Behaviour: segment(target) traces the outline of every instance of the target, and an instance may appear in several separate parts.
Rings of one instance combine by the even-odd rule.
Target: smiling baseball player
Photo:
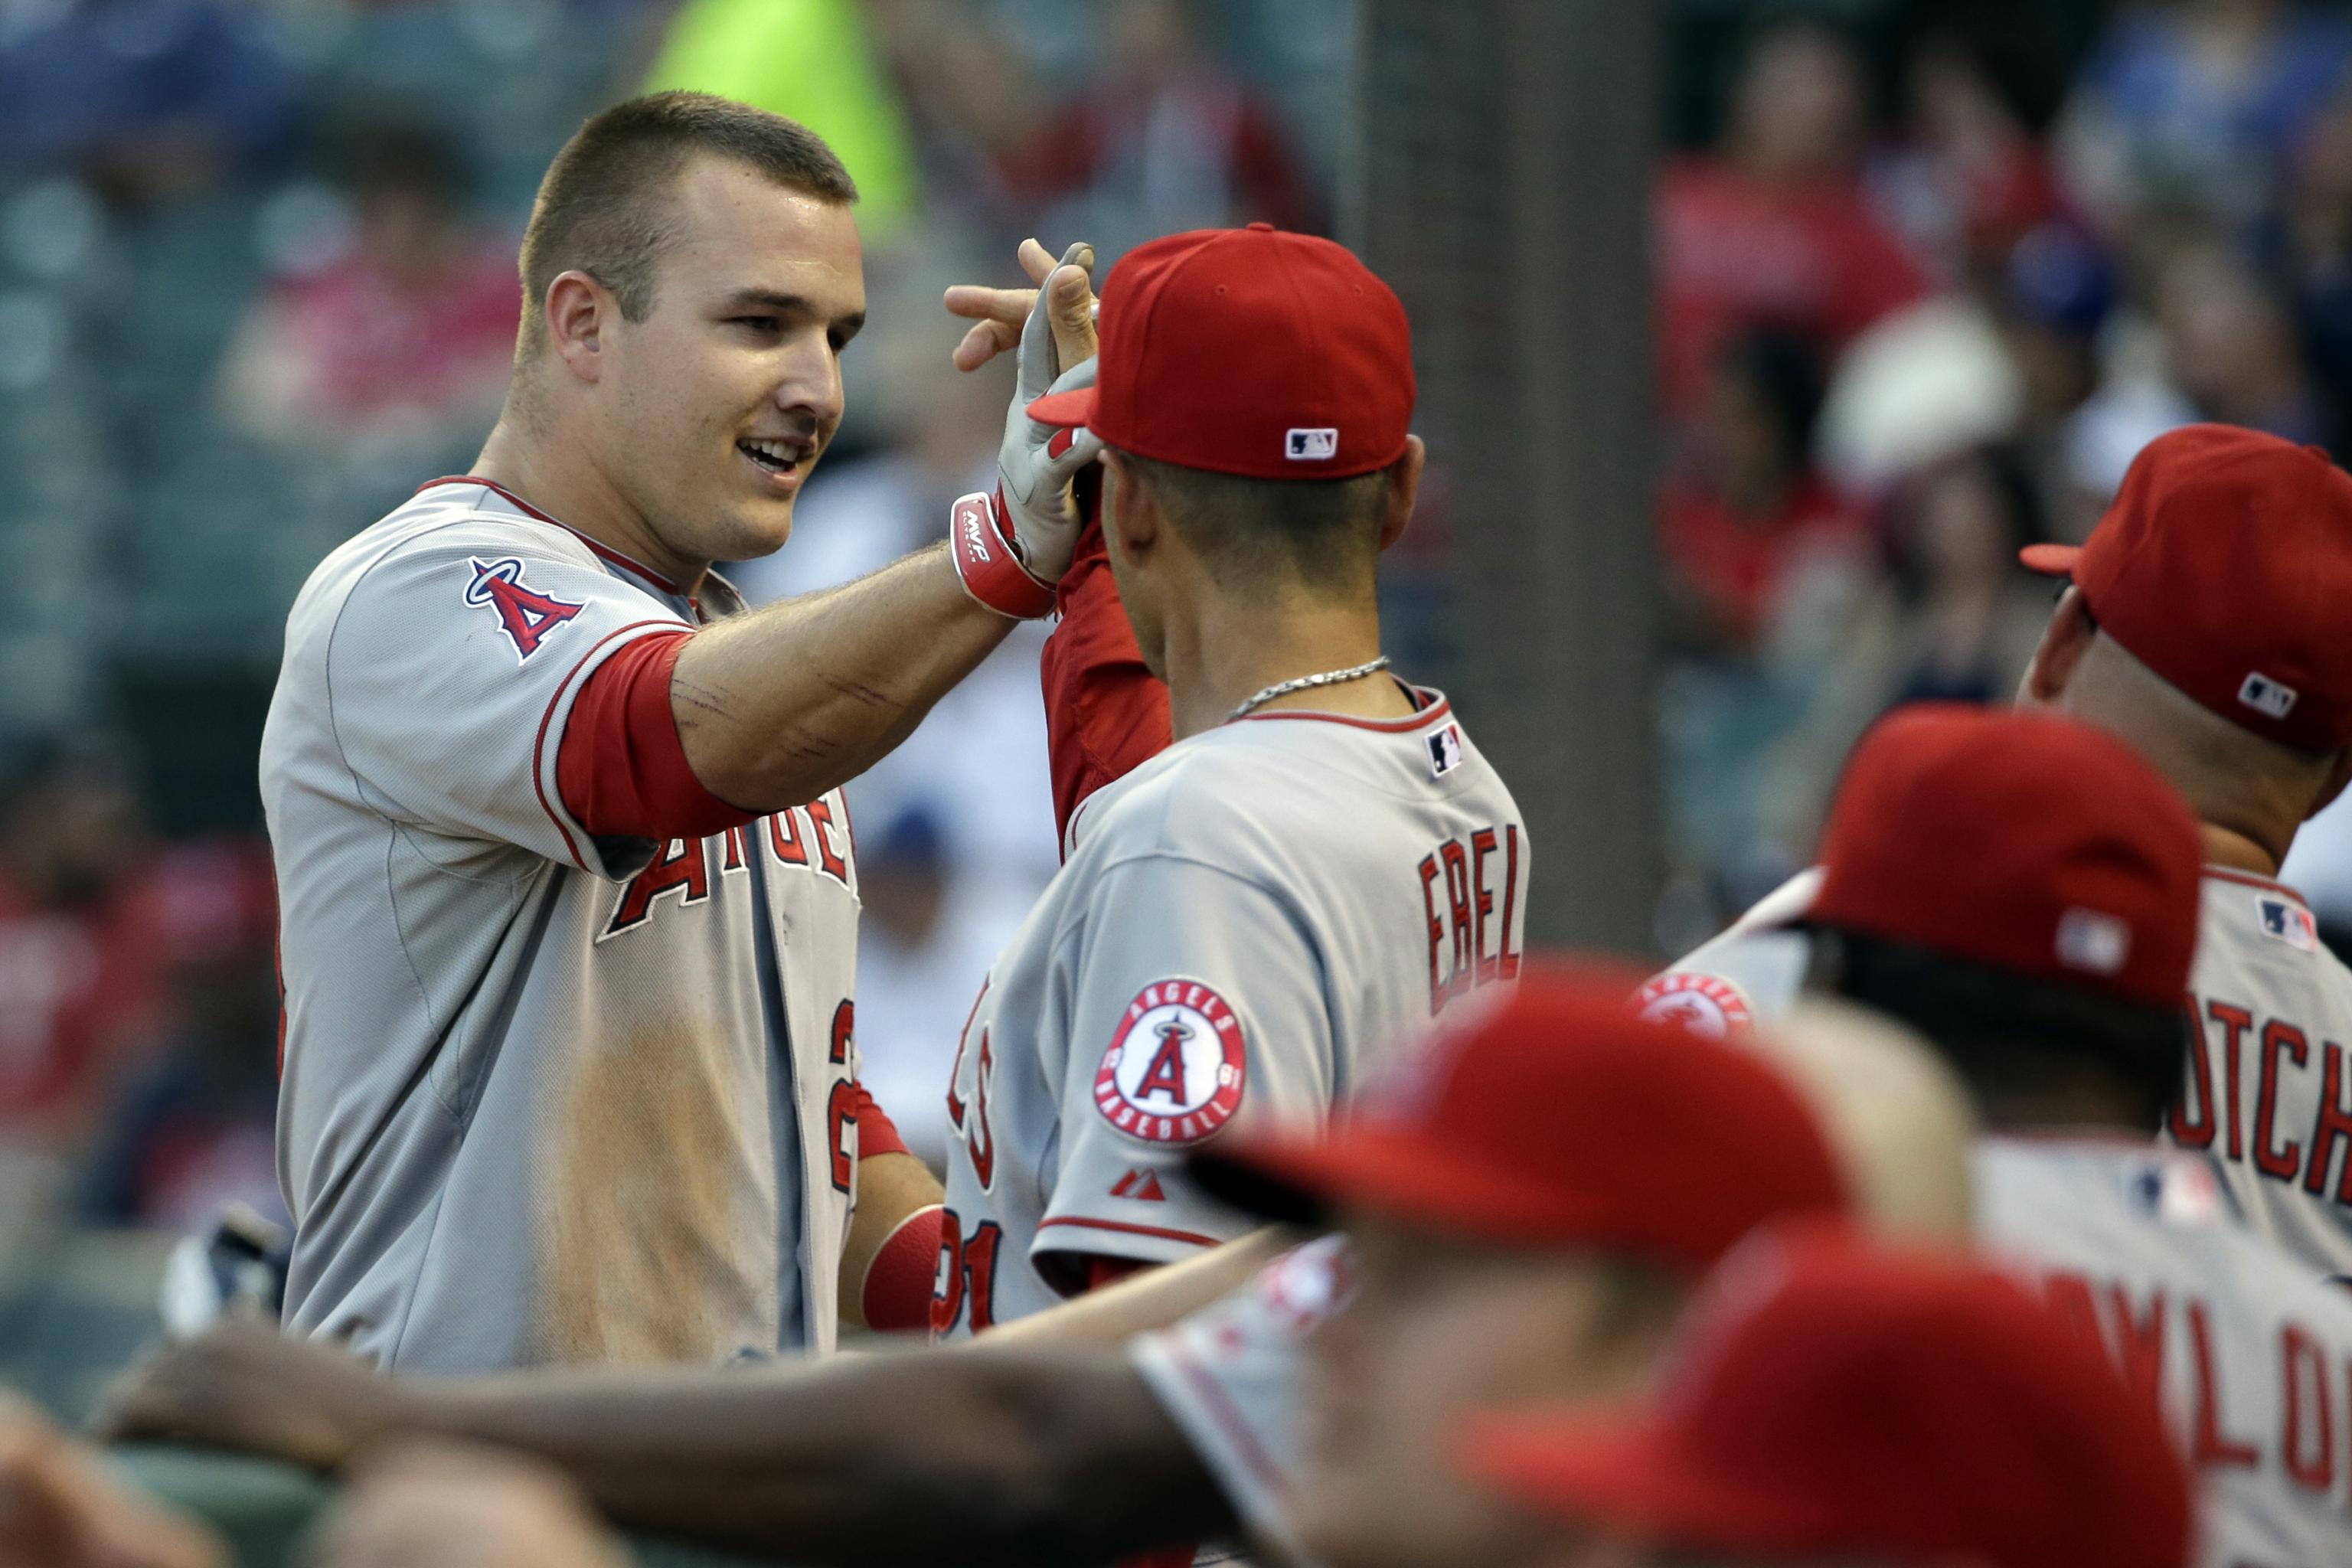
[[[948,1105],[954,1137],[932,1331],[954,1339],[1032,1312],[1119,1272],[1179,1258],[1247,1230],[1251,1221],[1205,1196],[1184,1172],[1183,1154],[1243,1119],[1276,1110],[1316,1116],[1349,1096],[1368,1068],[1405,1029],[1517,973],[1529,848],[1517,808],[1442,698],[1384,674],[1375,595],[1376,558],[1409,520],[1423,452],[1407,427],[1412,399],[1408,323],[1393,294],[1339,246],[1255,226],[1165,237],[1129,254],[1104,291],[1097,386],[1033,403],[1030,416],[1046,426],[1086,427],[1108,447],[1103,520],[1111,569],[1144,660],[1168,685],[1175,744],[1090,797],[1071,826],[1067,862],[985,983],[961,1039]]]

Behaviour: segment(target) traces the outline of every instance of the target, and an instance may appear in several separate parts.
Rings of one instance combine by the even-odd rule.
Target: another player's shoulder
[[[1644,1016],[1675,1018],[1717,1037],[1776,1019],[1798,1001],[1811,958],[1812,937],[1799,922],[1819,886],[1818,869],[1799,873],[1758,903],[1723,932],[1696,949],[1647,983],[1638,995]]]
[[[289,663],[313,659],[348,668],[354,649],[372,663],[400,649],[477,637],[525,661],[593,601],[618,601],[610,606],[627,621],[686,621],[660,591],[610,572],[592,542],[484,484],[447,480],[431,485],[336,549],[313,571],[289,616]]]
[[[1419,714],[1376,721],[1318,713],[1282,713],[1227,723],[1178,742],[1089,801],[1073,828],[1072,842],[1104,854],[1213,852],[1230,858],[1235,847],[1255,844],[1328,845],[1335,853],[1378,837],[1384,815],[1403,818],[1454,797],[1482,801],[1510,816],[1508,795],[1438,697]]]
[[[2352,972],[2319,938],[2317,921],[2300,894],[2288,885],[2248,873],[2209,865],[2201,880],[2200,934],[2192,972],[2192,989],[2203,992],[2239,979],[2260,984],[2299,984],[2352,1009]]]
[[[305,606],[341,601],[356,593],[388,594],[438,570],[444,574],[476,556],[485,557],[488,567],[511,559],[514,566],[499,574],[520,578],[532,563],[556,563],[593,571],[602,569],[588,542],[560,525],[523,512],[486,486],[443,481],[427,487],[332,551],[311,574],[296,605],[298,616]]]

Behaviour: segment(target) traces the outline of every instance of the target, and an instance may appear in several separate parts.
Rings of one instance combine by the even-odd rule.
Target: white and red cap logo
[[[1634,997],[1634,1011],[1643,1021],[1675,1024],[1704,1038],[1721,1039],[1743,1034],[1755,1023],[1748,998],[1738,985],[1717,975],[1683,972],[1660,974],[1645,984]]]
[[[1095,1100],[1101,1112],[1119,1131],[1155,1144],[1184,1145],[1200,1142],[1223,1128],[1240,1106],[1244,1089],[1245,1050],[1241,1022],[1232,1006],[1213,989],[1197,981],[1175,977],[1145,986],[1125,1010],[1096,1077]]]

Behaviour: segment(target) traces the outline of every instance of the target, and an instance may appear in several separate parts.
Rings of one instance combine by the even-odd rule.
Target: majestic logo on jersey
[[[1131,1167],[1109,1190],[1109,1195],[1141,1202],[1165,1202],[1166,1194],[1156,1172]]]
[[[1703,1038],[1720,1039],[1748,1031],[1755,1023],[1748,997],[1738,985],[1719,976],[1692,973],[1668,973],[1650,979],[1636,994],[1633,1005],[1638,1016],[1647,1021],[1675,1023]]]
[[[2289,900],[2265,897],[2258,901],[2261,928],[2265,934],[2306,952],[2316,952],[2320,946],[2314,916],[2303,906]]]
[[[488,563],[478,557],[469,559],[475,574],[463,594],[467,604],[492,608],[518,654],[519,662],[533,655],[547,637],[582,612],[584,605],[542,595],[521,583],[522,563],[512,556]]]
[[[1442,777],[1461,764],[1465,759],[1464,742],[1457,724],[1449,722],[1425,738],[1433,777]]]
[[[1199,982],[1173,978],[1145,986],[1127,1008],[1097,1072],[1094,1096],[1099,1110],[1118,1131],[1149,1142],[1181,1145],[1197,1142],[1219,1131],[1240,1107],[1244,1087],[1245,1049],[1239,1016],[1218,993]]]

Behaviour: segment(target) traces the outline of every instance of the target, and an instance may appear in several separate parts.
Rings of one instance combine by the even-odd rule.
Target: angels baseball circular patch
[[[1669,973],[1654,977],[1643,986],[1634,998],[1635,1013],[1645,1021],[1674,1023],[1706,1039],[1720,1039],[1752,1027],[1754,1020],[1748,998],[1738,985],[1719,976],[1691,973]]]
[[[1240,1019],[1216,991],[1198,982],[1177,977],[1144,986],[1123,1013],[1117,1032],[1101,1062],[1095,1083],[1095,1100],[1102,1114],[1121,1132],[1155,1144],[1182,1145],[1200,1142],[1219,1131],[1239,1109],[1244,1089],[1245,1050]]]

